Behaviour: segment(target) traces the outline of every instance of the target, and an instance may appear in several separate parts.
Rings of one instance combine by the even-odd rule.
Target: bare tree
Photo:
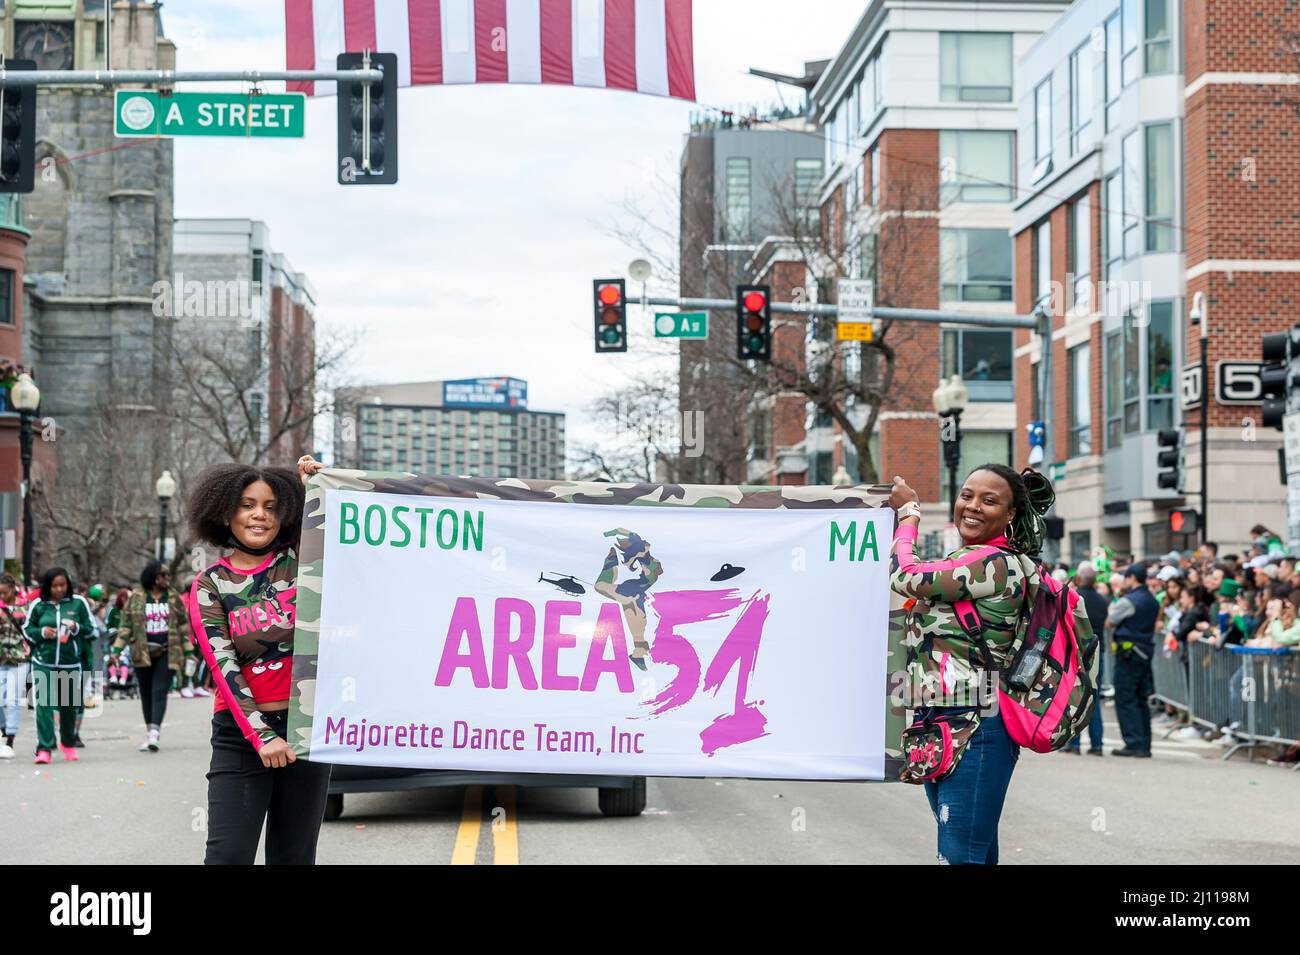
[[[600,396],[589,408],[603,439],[598,443],[578,447],[575,451],[577,478],[614,482],[680,482],[683,455],[689,456],[694,445],[693,422],[688,420],[684,426],[677,413],[677,381],[673,374],[658,372],[634,379],[629,384]]]
[[[704,454],[683,468],[690,480],[707,483],[749,480],[745,462],[753,453],[751,411],[783,395],[800,395],[814,412],[831,417],[856,452],[858,481],[876,484],[880,475],[869,444],[884,407],[892,403],[916,404],[934,384],[918,372],[933,357],[934,343],[921,338],[925,330],[888,320],[881,321],[871,342],[836,342],[835,322],[795,316],[774,318],[774,350],[770,363],[738,360],[732,333],[734,313],[715,314],[717,331],[705,342],[681,342],[680,407],[705,412]],[[774,220],[763,225],[773,231],[759,243],[781,250],[788,267],[768,273],[775,301],[834,303],[837,278],[873,278],[877,305],[901,307],[931,305],[916,298],[915,262],[936,262],[938,234],[931,217],[911,213],[937,208],[937,182],[931,169],[903,167],[893,172],[888,192],[875,207],[850,216],[845,209],[843,184],[819,210],[808,195],[800,196],[794,177],[762,184]],[[676,184],[660,179],[660,203],[681,208],[676,236],[655,220],[652,206],[632,201],[624,202],[624,220],[610,232],[657,265],[660,274],[712,297],[730,298],[735,285],[749,280],[756,247],[728,244],[720,196],[711,203],[685,193],[686,174]],[[715,242],[715,223],[724,223],[721,239]],[[700,191],[718,195],[706,182]]]
[[[34,475],[32,492],[38,527],[42,563],[64,563],[77,581],[132,581],[137,577],[141,564],[154,554],[156,502],[151,475],[141,472],[141,461],[148,461],[148,447],[158,439],[158,419],[151,413],[106,404],[78,430],[74,440],[61,440],[53,423],[46,425],[52,432],[41,437],[59,442],[58,482],[48,482],[43,475]]]
[[[271,460],[286,443],[294,444],[317,417],[331,413],[334,389],[347,385],[348,369],[354,362],[359,339],[358,332],[318,331],[313,348],[264,349],[260,356],[248,348],[232,347],[229,336],[216,334],[180,335],[166,337],[167,358],[174,371],[174,404],[167,411],[175,431],[185,443],[207,448],[211,460],[239,461],[251,464],[285,464],[289,461]]]

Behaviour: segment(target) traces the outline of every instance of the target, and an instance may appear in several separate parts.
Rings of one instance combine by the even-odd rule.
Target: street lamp
[[[23,372],[9,389],[9,403],[18,409],[18,415],[22,425],[18,432],[19,447],[22,451],[22,586],[26,587],[31,581],[31,545],[35,537],[35,528],[31,519],[31,416],[40,406],[40,389],[27,373]]]
[[[960,463],[960,417],[969,400],[969,393],[959,374],[955,374],[941,382],[932,395],[933,404],[941,423],[940,435],[945,463],[948,469],[948,478],[950,505],[950,514],[956,505],[958,470]]]
[[[165,560],[165,542],[168,505],[176,490],[176,483],[168,470],[164,470],[158,479],[155,486],[160,506],[160,524],[158,546],[158,557],[160,561]]]

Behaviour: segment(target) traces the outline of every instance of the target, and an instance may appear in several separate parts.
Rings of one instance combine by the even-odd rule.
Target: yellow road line
[[[514,786],[498,786],[496,792],[498,806],[503,810],[503,815],[493,814],[492,832],[494,847],[494,865],[519,865],[519,851],[516,818],[516,791]]]
[[[482,786],[467,786],[465,792],[462,816],[455,841],[451,865],[474,865],[480,833],[482,810],[481,804]]]

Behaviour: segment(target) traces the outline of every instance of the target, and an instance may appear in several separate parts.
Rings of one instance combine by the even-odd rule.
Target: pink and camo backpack
[[[1099,639],[1094,635],[1081,646],[1075,627],[1075,611],[1080,596],[1059,583],[1035,561],[1033,576],[1039,581],[1034,600],[1026,600],[1017,621],[1010,665],[999,674],[999,710],[1009,737],[1017,744],[1042,754],[1061,749],[1087,725],[1096,702],[1095,680]],[[973,601],[963,600],[952,603],[958,620],[968,637],[980,648],[986,661],[990,656],[982,634],[983,625]],[[985,558],[1003,549],[991,546],[978,554]],[[1029,560],[1021,554],[1006,554],[1010,559]]]

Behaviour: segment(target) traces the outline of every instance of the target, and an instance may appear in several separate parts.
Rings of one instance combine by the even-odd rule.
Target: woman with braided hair
[[[888,503],[899,513],[891,565],[891,588],[903,597],[907,676],[904,704],[915,711],[921,724],[944,723],[949,727],[954,748],[948,771],[934,779],[911,778],[905,768],[904,781],[922,782],[938,827],[938,861],[951,864],[996,864],[998,860],[998,822],[1019,750],[1008,735],[997,710],[997,671],[1008,667],[1020,612],[1038,590],[1038,556],[1045,534],[1044,516],[1055,500],[1051,484],[1043,475],[1028,469],[1020,473],[1002,464],[985,464],[969,473],[954,503],[953,516],[963,545],[939,562],[919,562],[913,552],[921,514],[918,494],[897,476]],[[976,638],[959,621],[953,603],[971,600],[979,614]]]

